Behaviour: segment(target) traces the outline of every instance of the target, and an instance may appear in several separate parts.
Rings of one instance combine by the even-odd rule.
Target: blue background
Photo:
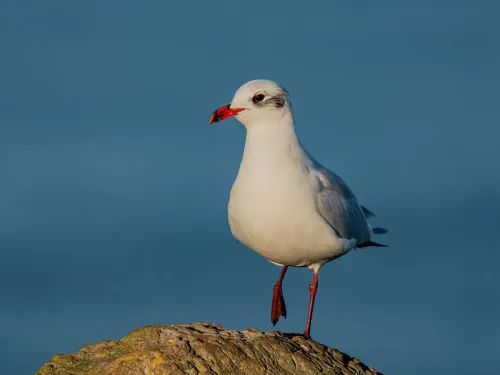
[[[390,233],[377,239],[392,246],[388,249],[365,249],[354,252],[322,268],[312,333],[315,340],[341,350],[388,374],[495,374],[500,346],[499,255],[498,224],[500,220],[499,127],[500,5],[499,1],[279,1],[269,2],[203,1],[167,2],[99,1],[71,2],[62,1],[3,1],[0,6],[0,338],[1,374],[31,374],[55,354],[77,351],[83,344],[120,337],[141,325],[214,321],[228,328],[271,330],[270,307],[272,288],[281,270],[234,240],[227,225],[227,199],[241,160],[245,128],[234,119],[212,126],[207,123],[213,110],[230,102],[235,90],[250,79],[267,78],[286,86],[292,96],[300,140],[319,161],[345,178],[362,203],[378,214],[373,224],[390,228]],[[295,332],[304,330],[311,271],[291,268],[283,285],[290,317],[279,322],[275,329]]]

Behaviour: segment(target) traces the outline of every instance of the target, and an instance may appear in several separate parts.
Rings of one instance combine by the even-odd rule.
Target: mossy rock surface
[[[120,340],[108,340],[85,346],[74,354],[56,355],[38,370],[34,375],[181,375],[185,374],[208,375],[273,374],[280,375],[315,374],[359,375],[363,374],[372,375],[380,373],[362,363],[357,359],[311,340],[307,340],[300,336],[290,337],[278,332],[263,332],[253,329],[240,331],[226,330],[220,325],[209,323],[195,323],[178,325],[154,325],[136,329]]]

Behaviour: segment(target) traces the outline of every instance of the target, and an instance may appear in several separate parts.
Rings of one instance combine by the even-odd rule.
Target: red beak
[[[244,110],[246,108],[234,108],[230,109],[230,104],[225,106],[218,109],[211,115],[210,120],[210,124],[221,121],[225,119],[236,115],[240,112]]]

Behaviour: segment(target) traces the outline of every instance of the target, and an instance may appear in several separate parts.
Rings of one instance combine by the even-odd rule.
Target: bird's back
[[[317,200],[318,210],[321,215],[330,225],[336,232],[339,237],[347,239],[355,238],[358,244],[364,243],[370,240],[371,232],[363,209],[352,191],[346,183],[335,173],[322,166],[314,160],[314,167],[312,170],[312,176],[318,179],[318,185]]]

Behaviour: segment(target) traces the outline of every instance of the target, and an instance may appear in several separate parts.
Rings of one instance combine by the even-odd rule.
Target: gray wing
[[[321,215],[337,233],[339,237],[347,239],[356,238],[358,245],[370,241],[370,230],[367,222],[366,217],[374,214],[360,205],[353,193],[346,183],[337,175],[333,172],[319,165],[315,165],[314,171],[319,182],[320,191],[319,189],[317,203],[319,212]]]

